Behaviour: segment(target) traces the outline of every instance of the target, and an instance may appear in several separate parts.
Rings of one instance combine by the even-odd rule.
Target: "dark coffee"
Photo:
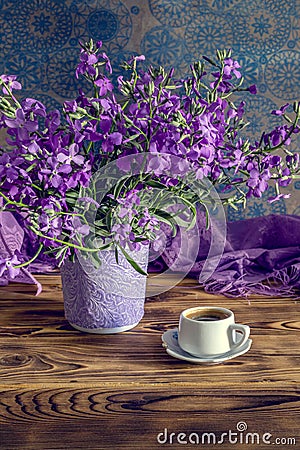
[[[208,310],[200,310],[196,311],[193,311],[187,314],[186,315],[187,318],[192,320],[199,321],[210,322],[222,320],[223,320],[230,316],[226,314],[222,311]]]
[[[218,316],[203,316],[199,315],[201,316],[192,317],[193,320],[198,321],[216,321],[220,320],[220,317]]]

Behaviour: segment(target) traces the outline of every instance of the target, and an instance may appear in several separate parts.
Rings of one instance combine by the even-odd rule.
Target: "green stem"
[[[224,64],[225,63],[221,62],[220,75],[215,86],[211,92],[213,94],[215,94],[223,78],[224,70]]]
[[[92,249],[67,242],[60,239],[59,239],[45,235],[32,227],[29,227],[31,231],[32,231],[38,236],[51,241],[63,244],[69,247],[77,249],[82,251],[91,252],[97,252],[103,249],[101,248],[103,247],[99,247],[95,249]]]
[[[11,89],[9,87],[6,83],[1,80],[0,84],[2,84],[5,88],[8,93],[9,97],[11,97],[11,98],[14,102],[18,108],[21,108],[21,104],[18,101],[14,96],[12,93]]]
[[[8,204],[10,204],[21,207],[26,207],[26,208],[29,206],[20,202],[16,202],[12,201],[4,194],[0,191],[0,194],[4,199],[7,203]]]
[[[24,263],[14,266],[12,267],[15,269],[17,269],[28,266],[30,264],[38,257],[41,252],[43,248],[43,244],[40,244],[40,245],[36,253],[31,259]]]

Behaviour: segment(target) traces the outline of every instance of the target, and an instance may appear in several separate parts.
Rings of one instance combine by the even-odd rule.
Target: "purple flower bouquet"
[[[272,130],[264,132],[258,141],[251,142],[243,137],[245,100],[241,100],[242,93],[249,95],[257,93],[255,86],[244,88],[239,64],[231,56],[231,51],[217,51],[215,61],[205,57],[191,66],[191,75],[185,79],[175,79],[174,70],[166,71],[163,67],[142,69],[145,57],[134,57],[123,65],[128,77],[118,77],[118,87],[114,87],[109,77],[112,72],[109,58],[101,49],[101,42],[81,44],[80,60],[75,72],[76,77],[82,77],[90,82],[91,92],[80,91],[77,98],[64,103],[62,114],[59,110],[48,111],[41,102],[32,98],[21,99],[19,93],[21,86],[14,75],[0,75],[2,94],[0,98],[0,127],[6,135],[6,144],[0,151],[0,196],[2,200],[1,210],[12,213],[21,225],[32,253],[20,248],[0,259],[0,274],[11,279],[18,276],[19,271],[39,258],[48,254],[59,267],[66,259],[73,260],[81,253],[99,265],[99,250],[114,249],[116,262],[121,254],[141,275],[146,273],[130,255],[131,251],[140,249],[151,241],[155,249],[160,247],[160,230],[163,223],[175,234],[178,225],[189,228],[196,223],[197,207],[208,213],[209,191],[217,187],[221,203],[234,206],[240,203],[245,204],[249,196],[260,197],[272,183],[277,191],[269,202],[288,196],[281,191],[300,173],[299,154],[289,151],[289,146],[295,133],[299,133],[300,104],[296,102],[291,109],[286,105],[271,113],[282,117],[282,124]],[[191,183],[202,183],[202,196],[191,187]]]

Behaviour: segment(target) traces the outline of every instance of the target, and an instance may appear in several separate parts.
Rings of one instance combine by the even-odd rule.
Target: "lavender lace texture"
[[[133,325],[139,322],[143,318],[146,284],[146,276],[139,273],[130,265],[124,256],[120,254],[118,264],[113,250],[104,250],[99,253],[101,264],[99,268],[95,268],[89,259],[77,258],[74,262],[67,260],[61,268],[65,313],[66,319],[72,324],[85,329],[114,328]],[[131,255],[145,272],[147,269],[149,247],[143,245],[140,250],[131,252]]]

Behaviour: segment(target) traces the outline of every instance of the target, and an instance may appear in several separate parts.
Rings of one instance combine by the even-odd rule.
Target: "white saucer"
[[[168,330],[162,335],[163,348],[164,347],[169,355],[175,358],[193,363],[207,365],[219,364],[244,354],[250,349],[252,343],[252,339],[248,339],[244,345],[232,351],[230,351],[221,355],[210,357],[196,357],[182,350],[178,343],[178,330],[177,328]]]

